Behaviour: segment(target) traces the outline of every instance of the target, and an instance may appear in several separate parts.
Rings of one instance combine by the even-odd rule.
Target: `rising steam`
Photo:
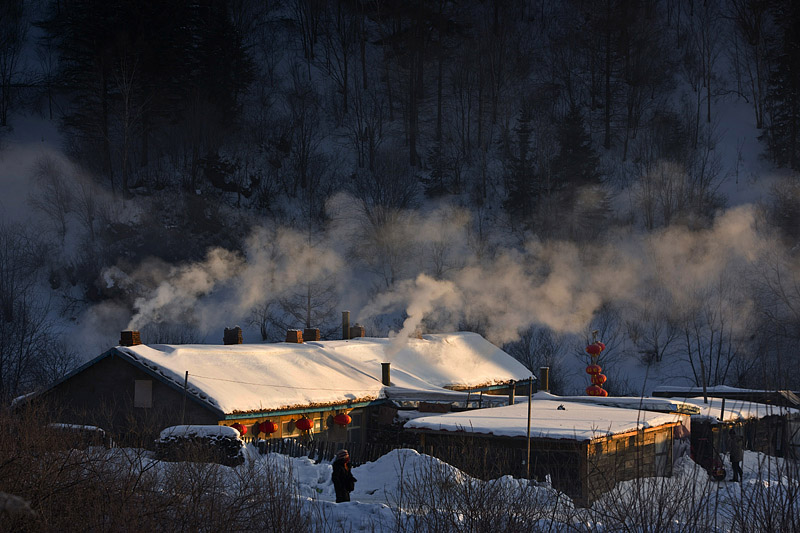
[[[672,227],[649,233],[619,230],[606,236],[601,244],[579,245],[568,242],[529,242],[521,249],[501,249],[489,257],[475,253],[470,245],[471,218],[462,211],[436,212],[426,218],[415,212],[400,213],[406,236],[404,242],[381,242],[391,231],[373,232],[372,237],[354,238],[361,226],[340,224],[311,243],[309,237],[287,229],[255,228],[242,255],[215,248],[198,264],[169,268],[152,288],[136,299],[128,328],[139,328],[152,321],[191,319],[198,327],[213,330],[247,315],[254,305],[279,297],[287,286],[332,276],[336,279],[343,297],[357,293],[365,303],[353,313],[360,322],[368,324],[377,316],[393,313],[403,324],[393,336],[392,354],[401,348],[406,339],[430,327],[441,331],[454,330],[466,324],[482,324],[489,339],[500,344],[518,339],[519,333],[535,323],[561,333],[583,333],[604,303],[635,313],[641,302],[661,298],[656,304],[674,312],[689,309],[713,292],[732,315],[746,313],[748,305],[740,290],[719,291],[722,281],[735,289],[770,241],[756,231],[755,208],[746,205],[721,214],[710,229],[700,230]],[[374,266],[390,269],[398,279],[386,284]],[[382,256],[388,245],[404,254]],[[142,280],[143,271],[125,275]],[[106,273],[121,284],[121,275]],[[348,233],[345,239],[340,229],[346,226]],[[351,263],[345,258],[362,259]],[[368,275],[373,283],[363,282]]]

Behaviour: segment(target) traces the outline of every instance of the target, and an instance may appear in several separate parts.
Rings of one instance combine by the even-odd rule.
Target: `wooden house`
[[[737,389],[730,397],[684,397],[673,398],[698,408],[698,412],[691,415],[691,443],[693,452],[706,454],[716,452],[721,455],[728,451],[728,433],[732,429],[743,438],[744,449],[760,452],[770,455],[796,459],[800,458],[800,410],[785,405],[786,401],[792,402],[791,396],[781,395],[770,395],[762,391],[755,391],[751,396],[741,389]],[[772,403],[764,403],[742,400],[743,396],[768,400]],[[726,393],[723,391],[713,391],[713,394]],[[663,394],[664,390],[656,391]]]
[[[90,424],[106,429],[118,442],[148,444],[163,427],[182,424],[235,424],[246,439],[314,438],[340,442],[362,442],[377,420],[388,415],[385,408],[394,391],[404,401],[427,401],[436,395],[449,401],[463,401],[468,394],[453,389],[501,388],[528,377],[529,372],[516,360],[475,333],[438,334],[403,340],[362,337],[334,341],[304,340],[304,332],[290,330],[285,343],[241,344],[241,335],[225,335],[226,345],[147,345],[140,342],[138,332],[123,332],[121,343],[72,372],[35,397],[60,408],[53,421],[65,423]]]
[[[589,505],[618,482],[642,477],[671,475],[673,462],[673,432],[682,425],[687,415],[676,412],[661,413],[562,400],[555,396],[538,393],[530,405],[530,417],[527,401],[509,406],[416,418],[405,423],[408,429],[417,432],[435,456],[477,477],[494,477],[504,474],[550,481],[554,487],[568,495],[579,505]]]

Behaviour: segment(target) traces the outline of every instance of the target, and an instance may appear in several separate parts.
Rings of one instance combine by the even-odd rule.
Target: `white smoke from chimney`
[[[256,227],[246,239],[243,255],[220,248],[210,249],[204,262],[170,267],[158,261],[147,261],[130,275],[115,267],[106,269],[102,275],[106,285],[129,289],[135,285],[146,288],[134,302],[135,313],[125,329],[140,329],[152,322],[172,322],[195,325],[203,331],[214,331],[231,320],[240,321],[256,305],[268,300],[275,300],[303,283],[312,283],[327,276],[333,276],[342,270],[342,260],[338,253],[323,242],[318,244],[309,242],[308,236],[291,229]]]
[[[415,334],[424,318],[438,308],[458,308],[461,303],[461,296],[453,282],[445,280],[436,280],[424,274],[420,274],[413,280],[404,280],[394,291],[381,293],[367,309],[361,311],[361,316],[370,316],[388,311],[398,307],[404,308],[407,316],[403,322],[402,328],[397,332],[391,332],[392,341],[385,354],[390,359],[406,345],[408,338]]]

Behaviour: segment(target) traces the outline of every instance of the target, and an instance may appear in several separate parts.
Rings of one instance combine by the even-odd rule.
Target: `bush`
[[[157,458],[166,461],[184,461],[211,462],[229,466],[237,466],[244,463],[244,443],[239,437],[239,432],[232,427],[211,425],[205,426],[200,425],[190,426],[170,426],[162,431],[155,443]]]

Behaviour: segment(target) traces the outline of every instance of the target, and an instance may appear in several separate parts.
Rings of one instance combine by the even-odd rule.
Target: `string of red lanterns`
[[[267,420],[258,424],[259,432],[269,435],[277,431],[278,427],[274,422]]]
[[[352,419],[348,414],[344,413],[338,413],[334,418],[334,423],[341,426],[346,426],[352,422]]]
[[[295,421],[295,426],[298,430],[302,431],[306,431],[310,430],[313,426],[313,421],[308,418],[304,417]]]
[[[591,356],[591,364],[586,367],[586,371],[591,377],[591,385],[585,389],[588,396],[599,396],[606,397],[609,393],[601,386],[607,381],[607,377],[602,372],[602,368],[596,363],[599,356],[606,347],[604,343],[595,340],[584,349]]]
[[[261,433],[268,435],[275,433],[278,429],[278,425],[270,420],[266,420],[262,422],[255,422],[252,429],[256,434]],[[296,428],[301,431],[310,431],[313,427],[313,420],[304,416],[294,422]],[[333,419],[334,423],[341,426],[348,426],[352,421],[351,416],[346,413],[342,412],[335,415]],[[242,437],[248,433],[248,427],[236,421],[230,426],[238,431]]]

